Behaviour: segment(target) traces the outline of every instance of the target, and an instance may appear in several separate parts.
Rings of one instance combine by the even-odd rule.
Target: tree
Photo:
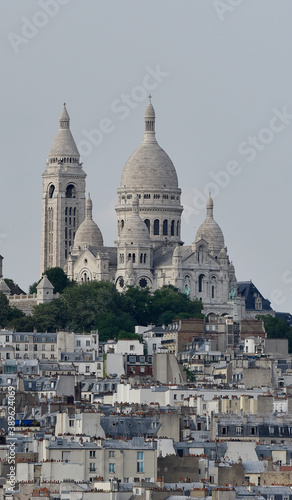
[[[152,322],[159,325],[168,324],[179,315],[185,317],[201,317],[202,303],[196,300],[190,300],[175,287],[168,286],[156,291],[152,294],[149,290],[136,287],[129,287],[125,293],[119,293],[112,282],[94,281],[78,285],[65,287],[60,298],[34,307],[32,319],[34,323],[22,320],[23,330],[32,325],[40,331],[54,331],[58,329],[64,329],[79,332],[87,332],[98,329],[101,342],[111,338],[117,338],[121,331],[134,335],[134,328],[136,324],[146,325]],[[58,271],[57,276],[63,274]]]
[[[66,329],[69,320],[67,304],[61,299],[55,299],[50,302],[42,304],[36,305],[33,309],[33,316],[32,318],[34,327],[39,331],[50,332],[54,332],[57,330],[61,330]]]
[[[10,321],[10,322],[5,326],[19,332],[31,332],[34,330],[35,324],[33,317],[34,316],[28,315],[22,315],[24,316],[17,317]]]
[[[54,293],[62,293],[68,286],[72,286],[73,282],[69,280],[66,274],[62,268],[58,267],[48,269],[43,273],[46,274],[49,280],[54,287]]]
[[[69,286],[74,286],[75,282],[68,279],[67,275],[62,268],[58,267],[54,267],[46,270],[42,275],[42,276],[46,275],[51,283],[54,287],[54,293],[61,293]],[[34,282],[29,288],[29,293],[34,294],[32,293],[37,293],[37,285],[40,283],[41,279],[37,282]]]
[[[133,286],[129,286],[126,291],[124,295],[126,308],[135,319],[136,325],[145,325],[149,324],[150,320],[151,296],[150,290],[147,288],[141,289],[143,288]]]
[[[123,311],[119,311],[115,313],[109,312],[104,312],[97,315],[96,322],[96,326],[99,333],[99,337],[101,341],[105,341],[111,338],[118,338],[119,334],[122,330],[133,331],[134,333],[135,321],[129,313]]]
[[[132,332],[124,331],[126,330],[121,330],[117,337],[117,340],[139,340],[140,343],[143,343],[143,339],[142,336]]]
[[[4,293],[0,291],[0,326],[5,327],[12,324],[15,319],[20,318],[25,316],[23,312],[15,307],[11,307],[8,299]]]
[[[173,321],[179,313],[187,313],[192,317],[204,318],[201,312],[203,308],[202,302],[197,300],[190,300],[187,296],[171,285],[168,285],[156,290],[153,295],[151,307],[151,317],[153,322],[158,325],[162,325],[164,323],[169,323]]]
[[[259,319],[264,322],[265,330],[268,338],[288,338],[289,352],[292,352],[292,329],[282,318],[273,317],[270,315],[258,315],[255,319]]]
[[[39,282],[36,282],[32,283],[29,287],[29,294],[33,294],[37,293],[37,286]]]
[[[66,288],[61,298],[67,306],[69,318],[68,327],[75,331],[82,331],[89,332],[94,329],[99,328],[98,323],[98,318],[102,318],[102,313],[109,313],[114,314],[118,317],[123,310],[124,297],[118,292],[113,284],[109,282],[97,281],[93,281],[73,287]]]

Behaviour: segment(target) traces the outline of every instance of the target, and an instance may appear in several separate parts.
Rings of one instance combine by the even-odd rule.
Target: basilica
[[[181,220],[183,209],[177,173],[174,165],[168,155],[158,144],[155,131],[155,111],[150,98],[145,113],[144,137],[142,142],[129,158],[122,171],[120,185],[117,190],[116,214],[117,218],[117,241],[113,247],[104,246],[101,231],[92,217],[92,201],[89,194],[86,198],[85,175],[79,153],[70,129],[70,120],[65,104],[61,113],[57,135],[48,157],[46,168],[43,175],[41,273],[51,267],[63,267],[69,278],[81,283],[93,280],[104,280],[113,282],[119,291],[130,285],[154,290],[165,285],[173,285],[192,299],[197,298],[203,302],[205,315],[229,315],[240,319],[245,316],[245,299],[237,293],[238,287],[234,267],[229,258],[222,231],[214,219],[214,204],[210,195],[207,201],[205,219],[200,226],[193,242],[189,245],[184,245],[181,239]]]

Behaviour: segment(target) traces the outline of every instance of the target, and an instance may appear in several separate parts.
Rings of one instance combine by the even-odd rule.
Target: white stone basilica
[[[60,117],[60,127],[48,158],[46,169],[43,175],[43,188],[41,272],[51,267],[59,266],[65,269],[69,278],[78,282],[97,280],[107,280],[115,283],[118,290],[122,291],[126,285],[148,287],[152,290],[171,284],[192,298],[196,297],[204,303],[204,314],[237,316],[239,320],[244,314],[244,299],[236,296],[237,284],[234,267],[228,257],[222,231],[213,218],[213,202],[210,196],[207,202],[206,218],[199,228],[193,243],[186,247],[181,240],[181,217],[183,209],[180,199],[181,193],[175,168],[170,158],[159,145],[155,136],[155,112],[150,99],[145,114],[145,129],[143,141],[126,163],[122,173],[116,208],[118,236],[116,246],[104,247],[101,231],[92,219],[92,200],[85,197],[85,177],[79,153],[70,130],[70,121],[65,104]]]

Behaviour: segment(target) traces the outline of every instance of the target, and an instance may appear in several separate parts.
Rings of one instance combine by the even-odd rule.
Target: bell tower
[[[42,175],[43,183],[42,212],[41,269],[42,274],[46,269],[58,266],[64,268],[78,228],[85,216],[85,181],[86,175],[82,168],[82,163],[80,163],[80,156],[70,129],[70,120],[65,103],[59,121],[59,130],[48,157],[46,169]]]

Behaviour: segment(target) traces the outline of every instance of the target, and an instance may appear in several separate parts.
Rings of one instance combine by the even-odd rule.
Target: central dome
[[[122,174],[120,188],[142,189],[147,188],[156,189],[178,189],[178,180],[175,168],[171,160],[164,150],[159,145],[155,137],[155,113],[153,105],[150,101],[145,112],[145,128],[144,139],[142,143],[129,158],[124,167]]]
[[[145,188],[160,189],[178,189],[178,180],[175,168],[171,160],[162,148],[158,145],[157,141],[149,142],[144,141],[131,156],[128,160],[124,167],[121,179],[121,187],[137,189]]]

